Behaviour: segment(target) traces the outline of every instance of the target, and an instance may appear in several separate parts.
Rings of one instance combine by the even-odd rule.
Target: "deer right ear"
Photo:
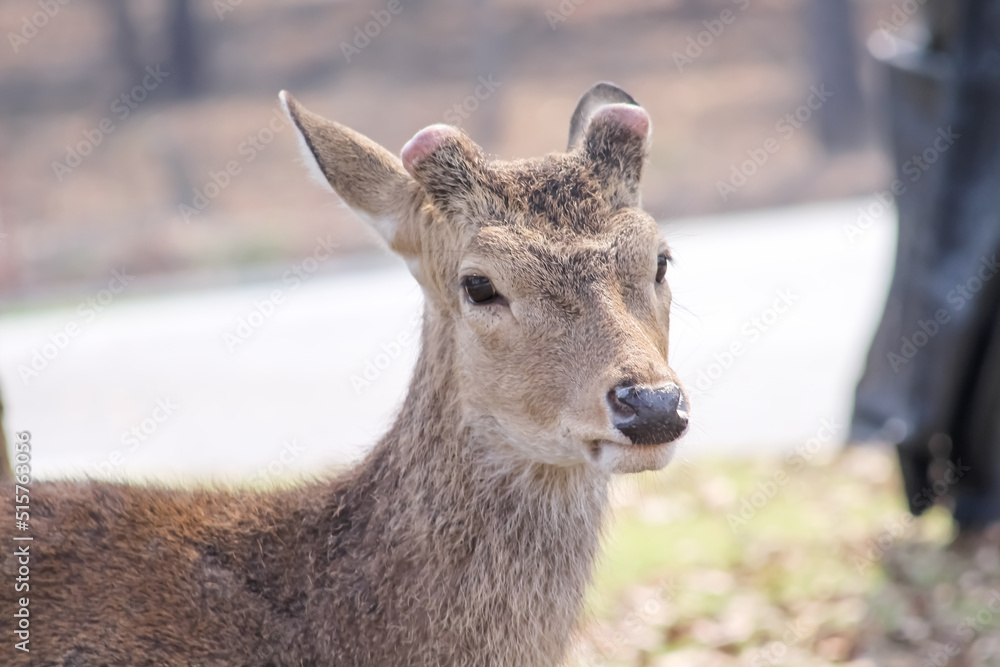
[[[640,205],[640,181],[650,139],[651,123],[649,116],[627,93],[610,83],[598,83],[585,93],[578,104],[571,119],[569,151],[578,153],[589,162],[606,189],[608,198],[614,206],[627,207]]]
[[[418,207],[422,197],[421,189],[405,170],[400,159],[370,139],[346,127],[308,111],[286,91],[281,91],[279,98],[297,133],[303,157],[313,176],[324,185],[331,187],[344,201],[353,210],[372,226],[392,249],[404,255],[415,255],[414,235],[403,228],[411,226],[415,211]]]
[[[590,88],[580,99],[571,118],[568,145],[567,151],[575,149],[583,140],[587,126],[595,112],[601,107],[612,104],[640,105],[626,92],[614,84],[607,82],[599,82]]]

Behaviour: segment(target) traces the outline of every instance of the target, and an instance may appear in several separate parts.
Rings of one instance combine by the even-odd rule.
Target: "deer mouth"
[[[589,450],[592,461],[595,466],[612,474],[627,474],[659,470],[665,467],[673,458],[676,452],[677,439],[653,444],[638,445],[614,440],[596,440],[591,442]]]

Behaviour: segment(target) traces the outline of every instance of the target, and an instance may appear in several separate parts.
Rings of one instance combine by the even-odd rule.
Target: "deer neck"
[[[446,323],[429,311],[424,322],[422,349],[405,403],[392,429],[365,462],[373,488],[382,487],[371,525],[380,526],[382,543],[403,546],[410,555],[404,566],[408,580],[418,587],[415,597],[437,632],[447,627],[455,646],[481,653],[484,646],[507,652],[484,664],[555,664],[565,651],[578,617],[596,553],[607,495],[607,477],[589,469],[511,462],[493,454],[503,443],[491,442],[463,421],[456,379],[454,338]]]

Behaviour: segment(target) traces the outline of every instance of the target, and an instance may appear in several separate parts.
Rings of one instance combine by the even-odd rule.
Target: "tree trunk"
[[[859,147],[865,137],[867,119],[857,71],[856,41],[854,37],[853,14],[848,0],[808,0],[805,7],[807,27],[816,85],[825,85],[832,93],[822,113],[818,114],[818,127],[824,146],[828,152],[834,153]]]
[[[192,97],[200,90],[202,81],[202,65],[198,22],[190,0],[172,0],[168,28],[170,48],[170,64],[168,69],[171,74],[175,94],[182,97]]]

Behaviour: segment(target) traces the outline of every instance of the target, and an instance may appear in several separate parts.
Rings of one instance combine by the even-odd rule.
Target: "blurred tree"
[[[891,35],[897,46],[885,60],[889,87],[889,109],[897,176],[893,186],[899,217],[897,260],[889,296],[857,390],[851,436],[859,440],[879,439],[897,444],[910,510],[917,515],[945,496],[953,499],[955,518],[962,529],[975,529],[1000,520],[1000,279],[1000,263],[1000,101],[1000,0],[930,0],[922,11],[921,43],[907,43]]]
[[[147,64],[141,54],[138,32],[129,9],[129,3],[125,0],[105,0],[114,25],[114,54],[124,72],[125,80],[129,83],[140,80],[144,68]]]
[[[192,9],[192,0],[169,0],[170,14],[168,29],[170,54],[167,69],[171,74],[174,90],[179,96],[190,97],[200,92],[202,81],[202,56],[201,41],[199,37],[199,23]]]
[[[188,97],[200,92],[203,81],[203,54],[199,23],[190,0],[170,0],[167,4],[166,34],[167,54],[164,68],[171,74],[165,85],[177,96]],[[143,42],[133,12],[133,4],[125,0],[106,0],[115,28],[114,53],[124,71],[128,86],[143,78],[147,66],[164,61],[140,46]]]
[[[817,85],[822,84],[834,94],[825,103],[824,113],[818,115],[819,129],[824,146],[831,153],[856,148],[864,141],[866,128],[866,113],[858,78],[856,43],[854,37],[853,14],[849,0],[807,0],[805,4],[807,33],[814,72],[818,78]]]
[[[962,6],[961,2],[953,0],[928,0],[923,9],[928,37],[928,50],[932,52],[949,52],[955,48],[960,10]]]

